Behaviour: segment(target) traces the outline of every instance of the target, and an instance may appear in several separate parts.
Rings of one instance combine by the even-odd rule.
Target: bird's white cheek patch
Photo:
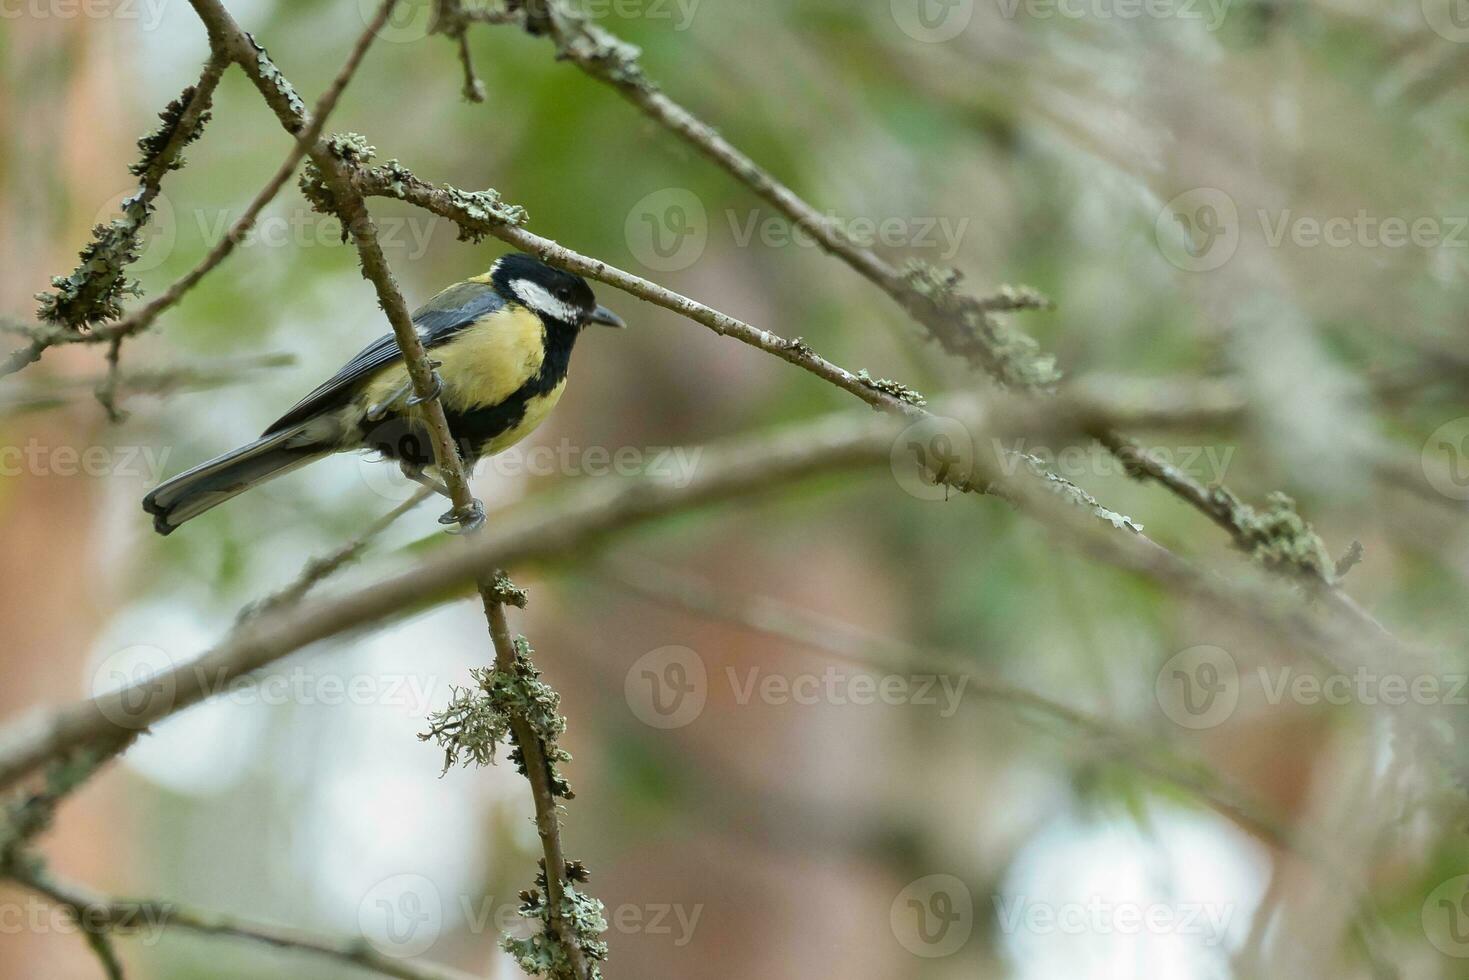
[[[558,299],[540,285],[523,279],[517,279],[512,284],[512,289],[523,304],[541,314],[569,324],[576,324],[581,316],[577,307]]]

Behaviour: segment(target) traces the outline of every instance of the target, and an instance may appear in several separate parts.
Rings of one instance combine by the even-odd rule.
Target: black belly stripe
[[[556,325],[545,332],[546,350],[539,373],[501,402],[492,406],[479,406],[460,412],[446,405],[446,418],[462,457],[470,463],[482,457],[494,439],[518,426],[524,418],[530,401],[553,390],[565,380],[577,330]],[[427,429],[404,416],[393,415],[376,424],[366,424],[361,439],[362,447],[419,468],[432,465],[435,460],[431,439]]]

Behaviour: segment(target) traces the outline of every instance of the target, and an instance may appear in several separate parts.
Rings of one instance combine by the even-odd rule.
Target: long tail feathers
[[[144,498],[143,509],[153,516],[155,531],[166,536],[184,523],[248,489],[330,454],[332,448],[303,439],[302,426],[270,435],[187,471],[163,483]]]

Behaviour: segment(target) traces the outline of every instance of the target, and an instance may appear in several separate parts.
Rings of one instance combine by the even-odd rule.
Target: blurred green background
[[[1410,977],[1460,977],[1457,920],[1438,919],[1437,889],[1469,871],[1461,795],[1361,704],[1272,703],[1259,671],[1320,671],[1286,642],[1074,554],[996,499],[924,500],[886,469],[819,479],[636,530],[557,566],[514,570],[532,598],[519,622],[570,719],[566,842],[610,911],[608,977],[1367,977],[1385,961]],[[1345,587],[1393,628],[1462,668],[1464,545],[1465,349],[1469,33],[1446,2],[1123,0],[789,0],[781,5],[629,0],[590,6],[599,22],[640,46],[651,77],[809,201],[846,223],[889,223],[880,253],[963,269],[974,293],[1023,282],[1057,304],[1019,320],[1075,383],[1142,392],[1223,379],[1249,406],[1228,428],[1132,434],[1252,500],[1287,491],[1337,556],[1358,539],[1368,554]],[[509,767],[439,774],[440,751],[413,736],[491,654],[476,608],[459,603],[291,657],[263,684],[170,719],[78,799],[44,847],[57,868],[124,895],[150,894],[339,935],[495,977],[518,975],[494,942],[532,876],[537,848],[525,784]],[[0,415],[0,445],[109,449],[107,472],[70,477],[45,464],[0,476],[4,713],[85,694],[115,671],[191,657],[226,632],[236,612],[408,495],[389,467],[341,456],[238,499],[166,540],[153,537],[136,502],[157,480],[247,440],[386,326],[350,245],[289,186],[268,209],[257,234],[122,355],[124,370],[218,367],[238,383],[125,401],[127,421],[111,426],[82,383],[53,408]],[[489,98],[466,103],[454,44],[427,32],[429,6],[415,1],[382,35],[331,121],[428,180],[499,192],[530,212],[530,229],[929,396],[991,384],[943,355],[882,293],[817,248],[793,241],[781,216],[539,41],[511,27],[475,27],[469,45]],[[199,70],[204,30],[180,0],[97,6],[92,17],[40,0],[0,20],[0,314],[19,320],[131,185],[132,143]],[[628,450],[649,465],[661,447],[699,444],[861,406],[801,371],[601,285],[631,330],[584,337],[560,408],[529,442],[475,476],[492,511],[599,477],[530,453]],[[1120,745],[969,689],[958,706],[750,696],[746,681],[862,673],[790,637],[654,600],[626,583],[665,579],[705,583],[737,604],[764,598],[918,678],[926,656],[965,657],[978,677],[1035,691],[1197,759],[1307,838],[1372,898],[1360,919],[1327,875],[1144,771]],[[151,297],[193,266],[278,166],[291,144],[240,72],[228,72],[186,168],[169,175],[138,274]],[[375,5],[364,0],[229,3],[310,103],[327,86]],[[1208,521],[1091,448],[1063,472],[1170,547],[1226,572],[1244,560]],[[451,223],[390,201],[372,201],[389,259],[412,305],[492,264],[500,246],[459,242]],[[353,976],[292,953],[172,934],[122,944],[138,977]],[[1240,667],[1239,705],[1223,723],[1197,730],[1174,722],[1158,689],[1171,656],[1199,645],[1220,648]],[[0,930],[0,977],[91,976],[97,965],[18,891],[0,891],[27,926]],[[706,671],[703,711],[669,729],[641,721],[635,692],[642,658],[672,646],[689,650]],[[431,503],[399,521],[365,561],[325,588],[344,589],[402,566],[407,549],[441,547]],[[101,350],[71,346],[5,383],[26,398],[102,371]],[[1125,928],[1125,909],[1162,910],[1172,924]],[[287,366],[241,367],[266,352],[291,355]]]

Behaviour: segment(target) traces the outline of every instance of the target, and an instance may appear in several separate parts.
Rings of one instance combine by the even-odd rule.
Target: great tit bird
[[[586,280],[518,252],[498,259],[488,273],[446,288],[412,315],[415,328],[435,367],[435,384],[451,430],[466,464],[509,448],[529,434],[550,412],[564,390],[572,348],[583,327],[592,323],[621,328],[624,321],[597,302]],[[336,452],[370,449],[397,461],[407,477],[448,495],[442,484],[424,472],[435,464],[432,443],[395,337],[390,333],[367,346],[332,377],[309,393],[253,442],[168,480],[143,498],[143,506],[160,534],[167,535],[184,523],[252,487]],[[483,512],[465,516],[452,511],[439,519],[446,525],[467,517],[472,527],[483,521]]]

